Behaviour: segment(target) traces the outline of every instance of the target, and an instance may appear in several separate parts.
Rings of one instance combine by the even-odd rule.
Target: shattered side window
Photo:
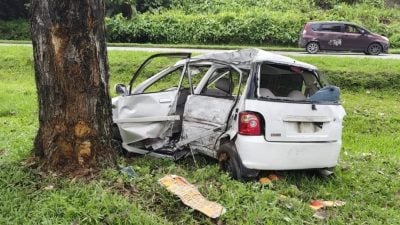
[[[201,94],[209,96],[220,97],[228,97],[228,98],[232,97],[237,93],[237,89],[239,86],[240,74],[236,71],[229,67],[225,67],[223,68],[219,68],[215,70],[208,80],[206,85],[201,92]]]
[[[189,65],[189,69],[188,69],[191,79],[192,84],[194,89],[196,88],[206,73],[207,73],[211,66],[209,65]],[[184,79],[182,85],[185,87],[189,87],[189,83],[188,79]]]
[[[144,93],[163,92],[161,91],[175,90],[178,86],[181,78],[183,67],[179,67],[165,75],[145,89]]]

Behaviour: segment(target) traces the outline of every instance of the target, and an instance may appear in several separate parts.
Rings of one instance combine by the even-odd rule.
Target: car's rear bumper
[[[282,142],[267,142],[263,136],[248,136],[238,135],[235,144],[243,165],[247,168],[251,169],[266,170],[287,170],[304,169],[327,168],[336,166],[340,155],[341,141],[333,142],[304,143]]]

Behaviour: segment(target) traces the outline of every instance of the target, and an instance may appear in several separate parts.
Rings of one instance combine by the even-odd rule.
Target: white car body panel
[[[123,142],[128,144],[140,141],[144,139],[164,137],[166,135],[166,131],[173,125],[174,117],[168,117],[174,113],[173,103],[176,97],[178,90],[171,91],[125,96],[118,97],[118,100],[114,100],[113,104],[115,108],[113,111],[113,117],[114,121],[118,126]],[[137,119],[134,121],[128,121],[132,119]]]
[[[337,165],[340,155],[341,141],[331,142],[324,142],[320,143],[316,142],[301,143],[293,142],[267,142],[263,136],[249,136],[237,135],[235,143],[239,155],[243,165],[247,168],[261,170],[287,170],[306,169],[329,168]]]
[[[311,109],[313,108],[311,103],[296,103],[276,102],[260,100],[246,100],[245,110],[257,112],[261,114],[265,121],[265,139],[269,141],[290,142],[326,142],[337,141],[341,139],[343,117],[345,116],[345,111],[341,105],[330,105],[314,104],[315,110]]]

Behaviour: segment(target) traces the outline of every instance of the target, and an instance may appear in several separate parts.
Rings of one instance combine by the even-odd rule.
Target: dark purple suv
[[[364,28],[355,24],[347,22],[323,21],[321,22],[310,22],[306,23],[300,33],[299,44],[300,48],[305,48],[308,53],[314,54],[321,50],[338,51],[344,51],[363,52],[368,55],[378,55],[383,52],[387,53],[389,48],[389,38],[371,32]]]

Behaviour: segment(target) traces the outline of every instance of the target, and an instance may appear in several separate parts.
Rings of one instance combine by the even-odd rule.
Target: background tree
[[[104,11],[104,4],[102,0],[87,0],[83,1],[69,0],[62,1],[54,0],[31,0],[31,28],[35,67],[35,75],[39,106],[39,128],[34,145],[35,153],[40,163],[40,167],[45,170],[57,171],[66,174],[80,174],[104,166],[114,165],[115,161],[115,154],[112,148],[111,117],[111,105],[108,88],[109,74],[105,38]]]

